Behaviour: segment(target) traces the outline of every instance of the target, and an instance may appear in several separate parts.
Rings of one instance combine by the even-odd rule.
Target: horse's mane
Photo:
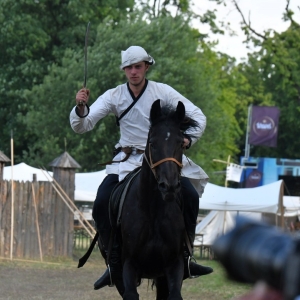
[[[158,123],[167,121],[169,119],[173,119],[174,116],[176,112],[176,110],[171,104],[167,104],[161,107],[161,116],[153,121],[153,123],[150,119],[150,129]],[[185,132],[189,129],[196,128],[194,129],[199,128],[199,123],[188,115],[186,114],[183,121],[180,124],[180,129],[185,135],[190,137],[191,138],[195,138],[195,136],[189,133]]]

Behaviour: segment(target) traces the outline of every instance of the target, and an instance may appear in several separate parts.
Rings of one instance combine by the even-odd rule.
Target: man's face
[[[149,65],[144,62],[141,62],[125,67],[124,70],[125,73],[129,83],[134,86],[138,86],[144,83],[145,76],[147,71],[149,67]]]

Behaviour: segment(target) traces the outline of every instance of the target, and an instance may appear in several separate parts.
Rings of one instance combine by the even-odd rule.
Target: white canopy
[[[103,170],[101,171],[85,173],[76,173],[75,176],[75,200],[78,201],[95,201],[96,196],[98,188],[100,184],[106,176],[106,172],[107,171]]]
[[[84,173],[75,173],[75,201],[94,201],[96,196],[97,190],[100,184],[103,180],[106,175],[105,170],[101,170],[103,171]],[[13,180],[18,181],[33,181],[33,174],[36,174],[37,178],[37,181],[45,181],[52,180],[49,175],[48,177],[46,172],[40,169],[32,167],[24,163],[20,163],[13,166]],[[11,180],[11,166],[6,166],[8,167],[4,167],[3,178],[5,180]],[[47,172],[52,176],[53,176],[53,172]]]
[[[200,202],[199,208],[206,210],[237,211],[260,212],[277,213],[279,201],[280,199],[282,180],[266,185],[254,188],[249,188],[237,189],[221,187],[213,184],[208,183],[206,186]]]
[[[37,181],[48,181],[48,180],[45,174],[44,176],[45,171],[43,171],[40,169],[32,167],[24,163],[20,163],[13,166],[14,167],[8,166],[4,167],[3,178],[5,180],[11,180],[12,176],[14,181],[24,181],[24,182],[33,180],[33,174],[36,174],[37,178]],[[53,172],[49,172],[50,175],[53,176]],[[13,175],[12,173],[13,170]]]
[[[253,188],[235,189],[222,187],[211,184],[207,184],[199,205],[200,209],[210,210],[210,213],[196,226],[196,234],[202,235],[195,238],[195,245],[211,245],[215,239],[222,234],[230,230],[235,224],[235,215],[246,215],[251,218],[261,219],[263,213],[273,214],[281,217],[281,226],[283,226],[283,218],[290,217],[298,217],[300,214],[300,197],[286,196],[282,196],[282,190],[283,180],[259,187]],[[281,204],[283,208],[281,211]]]
[[[300,197],[296,196],[283,196],[284,215],[286,217],[300,216]]]

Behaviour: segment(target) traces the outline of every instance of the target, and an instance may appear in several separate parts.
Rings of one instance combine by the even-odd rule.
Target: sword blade
[[[88,41],[90,25],[90,22],[88,22],[86,30],[85,39],[84,56],[84,80],[83,87],[86,88],[87,78],[87,51]]]

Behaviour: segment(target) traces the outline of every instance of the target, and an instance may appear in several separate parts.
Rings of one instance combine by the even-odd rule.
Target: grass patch
[[[93,251],[84,268],[77,269],[78,260],[84,253],[84,251],[79,251],[74,254],[74,259],[56,258],[45,258],[45,263],[39,262],[22,261],[14,260],[13,261],[2,259],[0,261],[0,288],[2,295],[1,299],[19,300],[22,299],[38,299],[47,300],[51,299],[76,300],[114,300],[121,299],[114,288],[105,288],[98,291],[93,291],[93,284],[103,272],[106,268],[105,264],[99,252],[100,251]],[[229,281],[223,268],[216,260],[200,259],[196,257],[198,263],[212,267],[215,271],[207,276],[203,276],[196,279],[187,279],[183,282],[182,291],[183,298],[187,300],[232,300],[250,290],[250,286]],[[155,291],[152,290],[148,280],[144,280],[138,290],[141,300],[151,300],[155,299]]]
[[[230,300],[244,294],[251,289],[250,285],[242,284],[234,282],[228,279],[225,271],[218,261],[212,260],[205,260],[197,259],[197,263],[208,266],[212,267],[214,270],[214,272],[206,276],[201,277],[196,279],[188,279],[184,281],[182,291],[184,297],[182,298],[191,300],[195,299],[220,300]]]

